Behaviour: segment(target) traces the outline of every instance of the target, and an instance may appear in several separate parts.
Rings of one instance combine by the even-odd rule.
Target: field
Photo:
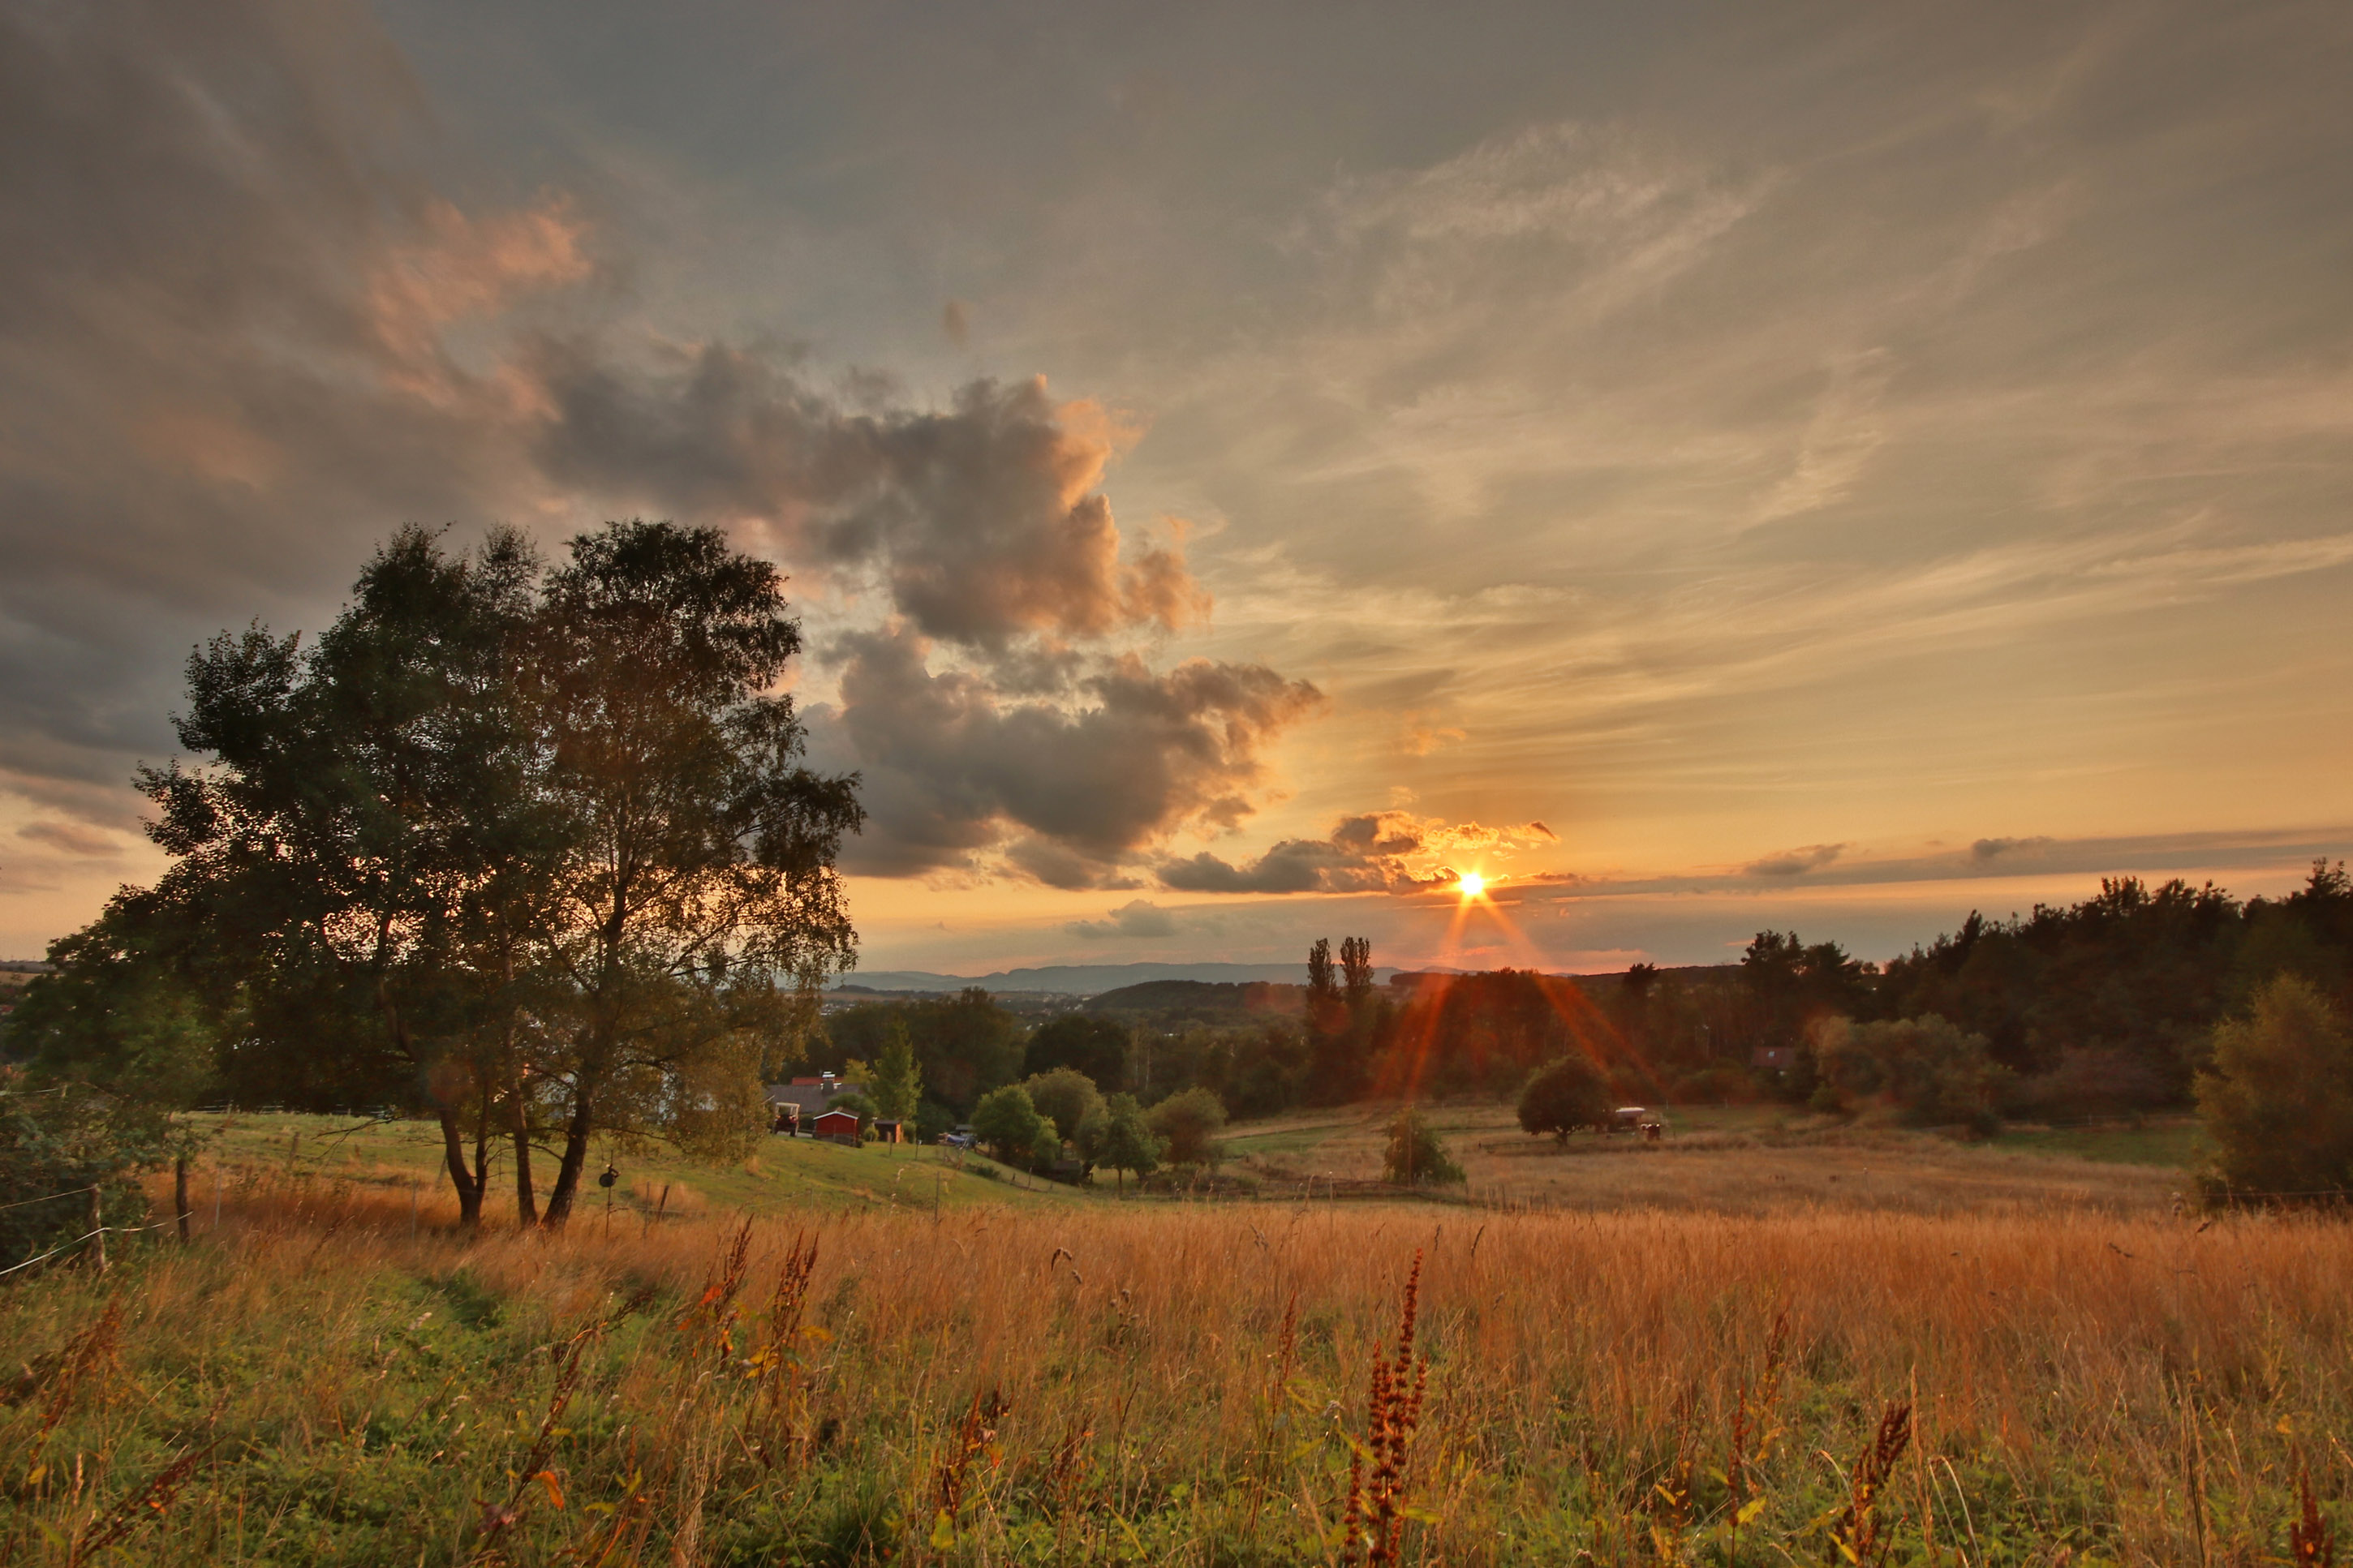
[[[1387,1498],[1403,1563],[1464,1563],[1885,1562],[1981,1565],[2281,1562],[2308,1481],[2321,1526],[2353,1495],[2352,1229],[2312,1218],[2172,1216],[2167,1170],[2023,1148],[1803,1142],[1820,1131],[1745,1123],[1690,1129],[1682,1149],[1511,1155],[1609,1198],[1588,1205],[1136,1201],[1022,1188],[877,1150],[764,1149],[755,1170],[679,1170],[700,1201],[654,1222],[661,1166],[633,1171],[565,1235],[451,1234],[445,1201],[411,1191],[395,1126],[374,1149],[257,1118],[228,1132],[216,1228],[209,1172],[197,1173],[194,1242],[125,1237],[110,1269],[45,1270],[0,1292],[0,1561],[52,1563],[1273,1563],[1364,1561],[1345,1534],[1355,1458],[1361,1515]],[[1875,1163],[1861,1194],[1771,1193],[1756,1213],[1703,1199],[1805,1150]],[[1249,1159],[1345,1155],[1363,1129],[1333,1117],[1236,1131]],[[1377,1442],[1366,1429],[1375,1358],[1394,1351],[1417,1258],[1416,1352]],[[1679,1207],[1638,1202],[1648,1168],[1686,1169]],[[2016,1195],[2043,1169],[2067,1175],[2039,1207]],[[1392,1489],[1380,1464],[1404,1420],[1413,1426]],[[1906,1152],[1956,1165],[1906,1172]]]
[[[1809,1210],[1825,1205],[1847,1209],[1939,1215],[2082,1205],[2118,1214],[2168,1212],[2197,1152],[2194,1126],[2185,1121],[2057,1130],[2023,1127],[1980,1143],[1885,1126],[1854,1126],[1767,1108],[1684,1108],[1663,1111],[1668,1131],[1657,1145],[1626,1136],[1576,1135],[1564,1145],[1521,1132],[1508,1106],[1468,1102],[1436,1106],[1427,1115],[1467,1174],[1470,1196],[1494,1204],[1567,1210],[1669,1209],[1756,1215]],[[1377,1179],[1391,1106],[1312,1114],[1238,1128],[1227,1144],[1239,1170],[1278,1184]]]

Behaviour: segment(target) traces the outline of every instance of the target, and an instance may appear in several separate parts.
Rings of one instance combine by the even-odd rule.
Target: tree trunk
[[[467,1163],[463,1132],[454,1108],[445,1104],[436,1107],[444,1142],[445,1165],[459,1202],[461,1225],[470,1229],[479,1226],[482,1197],[480,1189]]]
[[[588,1153],[590,1136],[594,1128],[593,1107],[589,1093],[584,1089],[575,1091],[573,1112],[567,1122],[565,1144],[555,1181],[541,1224],[549,1228],[560,1228],[568,1221]]]
[[[531,1162],[532,1148],[527,1112],[518,1088],[512,1096],[512,1128],[518,1223],[528,1227],[538,1223],[539,1217]]]

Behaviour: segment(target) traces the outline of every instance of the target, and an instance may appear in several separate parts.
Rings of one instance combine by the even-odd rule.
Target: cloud
[[[1179,926],[1168,910],[1140,898],[1112,910],[1109,921],[1076,921],[1066,923],[1064,930],[1071,935],[1089,940],[1121,938],[1153,939],[1176,936]]]
[[[73,856],[88,858],[114,858],[121,852],[121,847],[111,835],[81,824],[65,821],[39,820],[18,827],[17,837],[46,845]]]
[[[361,9],[230,0],[204,17],[138,0],[105,13],[60,8],[0,13],[0,788],[94,820],[126,820],[131,761],[171,751],[165,720],[184,651],[224,623],[319,624],[375,540],[403,521],[511,519],[553,531],[633,511],[728,527],[740,544],[784,560],[828,630],[890,622],[841,642],[842,695],[811,711],[830,765],[864,772],[871,823],[851,858],[866,871],[1004,873],[1065,887],[1140,886],[1121,866],[1187,825],[1224,832],[1256,809],[1267,743],[1321,704],[1315,689],[1252,662],[1145,663],[1137,647],[1202,625],[1211,602],[1185,563],[1181,522],[1123,531],[1101,486],[1134,433],[1092,403],[1055,400],[1041,379],[970,382],[934,408],[894,403],[873,375],[815,384],[801,353],[776,343],[664,340],[632,321],[581,205],[561,193],[464,205],[439,193],[429,111],[397,50]]]
[[[1323,704],[1317,689],[1263,667],[1190,659],[1161,673],[1132,655],[1099,659],[1063,699],[1008,700],[984,668],[932,670],[933,644],[904,624],[842,637],[834,653],[842,660],[839,702],[810,707],[812,749],[823,761],[860,766],[870,821],[866,836],[846,847],[845,865],[871,874],[908,875],[947,870],[1008,870],[1062,888],[1126,885],[1119,867],[1183,826],[1228,830],[1251,814],[1266,743]]]
[[[1808,846],[1764,858],[1750,863],[1742,868],[1742,875],[1754,878],[1795,878],[1835,862],[1849,846],[1843,843]]]
[[[1128,549],[1098,483],[1124,433],[1090,403],[1055,404],[1040,377],[1008,384],[981,380],[959,389],[946,411],[849,412],[807,386],[770,353],[716,342],[657,352],[652,363],[629,363],[592,341],[543,339],[530,360],[549,413],[533,443],[540,463],[558,481],[669,515],[721,520],[765,537],[786,554],[837,569],[879,573],[895,609],[925,637],[994,649],[1027,634],[1084,639],[1140,628],[1177,631],[1205,619],[1209,604],[1173,542]]]
[[[2035,852],[2049,848],[2055,841],[2047,837],[1989,837],[1977,839],[1971,844],[1970,858],[1978,863],[1989,863],[2004,856]]]
[[[1491,828],[1476,823],[1451,824],[1398,811],[1385,811],[1342,818],[1324,840],[1282,840],[1254,860],[1237,865],[1208,852],[1163,861],[1155,870],[1162,885],[1173,890],[1236,894],[1375,891],[1409,892],[1453,883],[1460,872],[1451,861],[1469,859],[1484,866],[1523,848],[1558,843],[1556,836],[1540,821]]]

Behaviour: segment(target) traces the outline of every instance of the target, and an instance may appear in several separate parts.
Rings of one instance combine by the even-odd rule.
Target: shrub
[[[1223,1154],[1215,1136],[1227,1121],[1224,1106],[1215,1094],[1206,1089],[1195,1088],[1169,1097],[1153,1107],[1145,1119],[1149,1129],[1165,1142],[1167,1163],[1181,1165],[1215,1164]]]
[[[1614,1096],[1600,1072],[1584,1057],[1572,1055],[1558,1058],[1532,1072],[1522,1090],[1518,1104],[1518,1123],[1530,1134],[1551,1132],[1558,1142],[1565,1143],[1569,1131],[1581,1126],[1607,1130],[1614,1109]]]
[[[2056,1064],[2048,1070],[2018,1079],[2004,1099],[2015,1114],[2050,1120],[2119,1114],[2162,1105],[2174,1099],[2175,1084],[2167,1072],[2137,1052],[2112,1046],[2063,1047]]]
[[[1987,1040],[1935,1015],[1859,1025],[1845,1017],[1832,1018],[1817,1031],[1814,1045],[1824,1085],[1834,1091],[1842,1109],[1875,1100],[1897,1108],[1905,1121],[1915,1125],[1965,1124],[1988,1132],[2000,1127],[1994,1101],[2007,1071],[1992,1059]]]
[[[1460,1183],[1467,1179],[1461,1167],[1452,1160],[1436,1133],[1415,1108],[1407,1107],[1391,1125],[1384,1163],[1384,1179],[1398,1184]]]
[[[14,1266],[90,1233],[93,1187],[101,1224],[132,1226],[142,1221],[148,1208],[136,1175],[166,1161],[171,1148],[170,1127],[159,1111],[78,1084],[65,1083],[35,1089],[23,1071],[0,1065],[0,1267]]]
[[[2251,1016],[2221,1023],[2213,1033],[2213,1067],[2198,1079],[2197,1097],[2207,1130],[2219,1149],[2211,1180],[2237,1190],[2272,1195],[2327,1195],[2353,1186],[2353,1040],[2341,1018],[2307,980],[2284,973],[2257,993]]]
[[[915,1114],[915,1135],[919,1142],[929,1144],[937,1142],[942,1136],[955,1128],[957,1119],[952,1110],[935,1101],[926,1100],[920,1102]]]

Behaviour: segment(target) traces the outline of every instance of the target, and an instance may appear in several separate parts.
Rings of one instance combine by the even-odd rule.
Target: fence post
[[[175,1207],[178,1238],[184,1245],[190,1240],[188,1180],[188,1158],[184,1152],[174,1157]]]

